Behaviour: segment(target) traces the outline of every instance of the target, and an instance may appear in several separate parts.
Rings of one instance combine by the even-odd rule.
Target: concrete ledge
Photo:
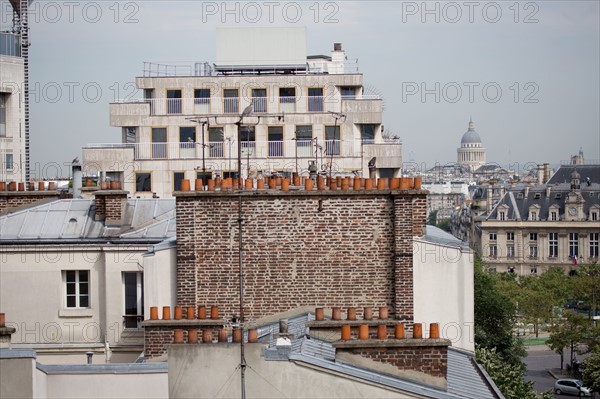
[[[384,348],[396,348],[419,347],[447,347],[451,346],[451,341],[446,339],[397,339],[375,340],[370,339],[368,340],[353,340],[343,341],[339,340],[332,343],[332,346],[337,349],[361,349],[365,348],[369,349]]]
[[[365,324],[369,326],[380,326],[378,325],[394,326],[402,321],[399,320],[387,319],[374,319],[370,320],[334,320],[312,321],[307,322],[306,326],[310,328],[341,328],[341,326],[347,324],[353,327],[357,327],[361,325]]]
[[[339,190],[330,190],[328,189],[320,191],[315,189],[308,191],[303,188],[297,187],[291,187],[287,192],[280,189],[266,189],[211,191],[177,191],[173,192],[173,197],[228,197],[241,195],[245,197],[292,197],[297,196],[310,197],[319,196],[330,197],[365,196],[424,196],[430,193],[426,190],[417,190],[413,189],[403,190],[362,190],[358,191],[350,190],[345,191]]]
[[[0,196],[11,197],[56,197],[60,196],[60,191],[52,190],[54,191],[0,191]]]
[[[191,327],[195,326],[200,327],[207,327],[222,326],[227,324],[227,321],[221,319],[217,320],[209,319],[195,319],[191,320],[185,319],[179,320],[146,320],[141,323],[141,326],[145,328],[150,327]]]
[[[0,359],[8,359],[27,358],[36,359],[36,352],[31,349],[16,349],[4,348],[0,348]]]
[[[113,195],[128,195],[130,191],[122,190],[104,190],[98,189],[96,188],[95,190],[91,190],[89,191],[94,191],[94,195],[106,195],[104,196]]]

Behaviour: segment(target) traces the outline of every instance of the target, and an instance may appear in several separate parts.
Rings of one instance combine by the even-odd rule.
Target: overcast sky
[[[565,161],[582,146],[586,159],[600,159],[600,53],[599,1],[477,2],[441,2],[403,1],[274,2],[110,1],[33,1],[31,18],[31,137],[32,177],[52,173],[52,165],[61,165],[72,160],[85,144],[120,142],[120,129],[109,127],[109,101],[134,94],[131,85],[142,72],[144,61],[178,62],[215,61],[215,28],[245,26],[307,26],[309,54],[329,54],[335,42],[341,42],[349,60],[357,58],[368,90],[382,95],[385,101],[384,126],[402,138],[404,161],[414,161],[427,168],[456,160],[456,151],[471,116],[486,148],[488,161],[523,169],[528,163]],[[9,0],[0,0],[0,22],[2,29],[10,28],[11,16],[7,13]]]

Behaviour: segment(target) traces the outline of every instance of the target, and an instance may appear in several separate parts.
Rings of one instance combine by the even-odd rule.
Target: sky
[[[541,161],[556,164],[583,149],[586,160],[600,159],[600,1],[331,1],[327,2],[305,1],[105,1],[33,1],[30,17],[31,157],[32,177],[68,176],[68,163],[81,153],[81,148],[89,143],[118,143],[121,139],[120,128],[109,126],[109,102],[124,97],[142,98],[142,93],[135,90],[135,77],[142,75],[144,61],[171,63],[214,62],[216,28],[245,26],[276,27],[306,26],[308,54],[329,54],[335,41],[342,43],[348,59],[357,59],[368,92],[380,94],[384,100],[383,125],[403,140],[403,161],[416,163],[422,170],[455,161],[457,147],[471,117],[486,149],[487,160],[522,171]],[[11,27],[8,0],[0,0],[0,29]]]

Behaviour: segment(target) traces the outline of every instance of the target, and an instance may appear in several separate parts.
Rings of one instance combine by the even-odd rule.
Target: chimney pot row
[[[369,324],[360,324],[358,330],[358,340],[369,340]],[[403,323],[397,323],[394,327],[394,339],[406,339],[405,332],[405,327]],[[341,340],[351,340],[351,328],[350,324],[343,324],[341,327]],[[429,339],[440,339],[439,330],[439,323],[430,323],[430,332]],[[385,324],[377,325],[377,340],[383,340],[387,339],[387,327]],[[422,339],[422,323],[413,323],[413,339]]]

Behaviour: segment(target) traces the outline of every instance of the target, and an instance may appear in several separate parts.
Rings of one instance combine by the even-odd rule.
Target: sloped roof
[[[335,349],[330,342],[323,341],[312,337],[307,333],[306,322],[314,320],[314,313],[305,313],[289,319],[289,325],[288,332],[293,334],[292,343],[292,350],[289,356],[290,360],[303,362],[352,377],[362,379],[377,384],[405,391],[418,396],[445,399],[500,399],[504,398],[488,375],[481,371],[474,359],[474,354],[467,351],[455,349],[451,347],[448,348],[447,383],[447,389],[444,390],[410,380],[383,374],[344,363],[335,362]],[[268,342],[270,346],[274,346],[279,330],[279,323],[271,323],[258,328],[258,333],[261,338],[261,342]]]
[[[547,186],[543,185],[532,187],[527,191],[523,187],[509,190],[505,194],[495,206],[487,217],[488,221],[497,219],[499,208],[504,208],[506,213],[505,218],[508,220],[525,220],[528,216],[530,207],[536,204],[539,208],[538,213],[539,220],[546,220],[548,219],[551,208],[558,208],[560,213],[564,213],[567,194],[571,191],[570,184],[562,184],[550,185],[550,191],[548,196]],[[600,184],[595,183],[590,186],[581,185],[580,193],[584,202],[583,212],[588,214],[590,206],[600,206]]]
[[[107,227],[102,222],[94,220],[95,212],[95,200],[79,199],[64,199],[42,204],[0,217],[0,241],[30,241],[51,242],[78,241],[82,242],[106,239],[115,240],[150,240],[161,241],[167,238],[175,236],[175,199],[166,199],[143,198],[138,199],[128,199],[124,210],[123,225],[119,227]]]
[[[590,179],[591,183],[595,183],[600,184],[600,165],[563,165],[559,167],[559,168],[549,180],[547,183],[550,184],[571,183],[571,174],[575,171],[580,174],[582,187],[586,182],[586,178]]]

